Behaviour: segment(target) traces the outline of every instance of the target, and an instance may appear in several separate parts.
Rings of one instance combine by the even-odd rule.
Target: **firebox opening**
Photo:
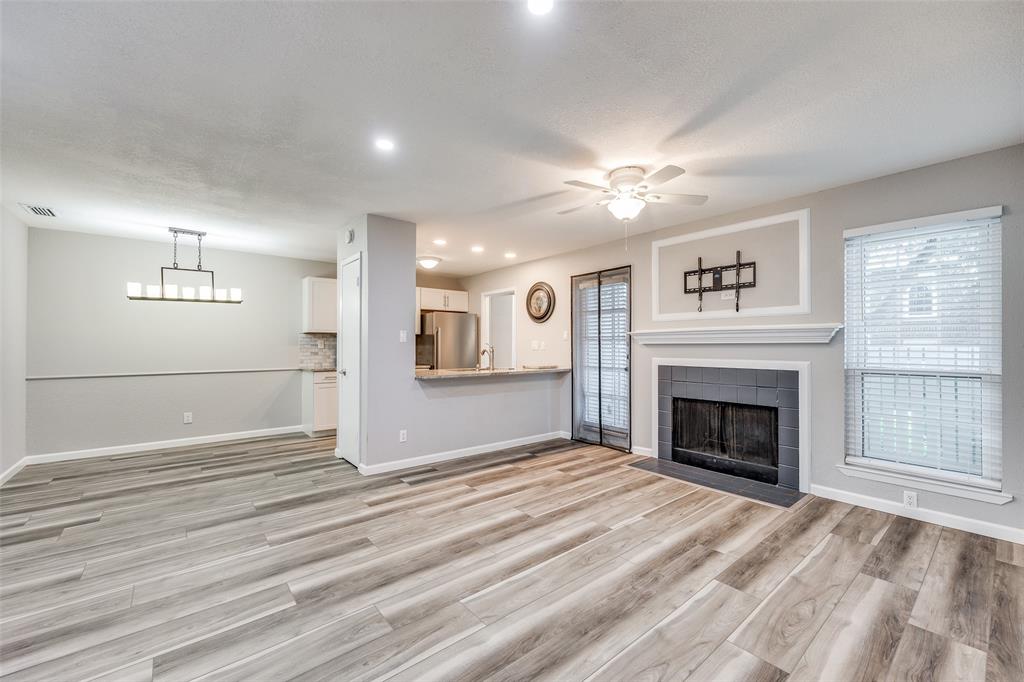
[[[674,461],[772,484],[778,483],[778,408],[774,407],[680,398],[673,398],[672,457]]]

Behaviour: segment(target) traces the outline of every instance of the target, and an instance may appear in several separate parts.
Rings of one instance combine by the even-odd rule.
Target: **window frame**
[[[873,457],[864,452],[858,453],[848,451],[848,440],[844,437],[844,464],[839,467],[843,474],[898,484],[921,482],[926,489],[1003,505],[1014,498],[1002,492],[1002,476],[997,478],[993,472],[994,462],[981,451],[981,474],[964,473]],[[908,231],[918,228],[956,227],[975,221],[1001,221],[1002,205],[844,230],[844,252],[848,240],[882,233]],[[896,369],[849,366],[844,352],[844,382],[868,374],[881,374],[889,376],[908,375],[942,377],[956,372],[924,372],[909,366]],[[935,305],[934,293],[932,299],[933,313],[910,313],[911,290],[916,286],[928,286],[932,292],[941,282],[937,279],[933,281],[911,283],[902,294],[902,304],[909,318],[920,320],[939,317],[940,312]],[[967,372],[960,376],[980,379],[983,390],[994,391],[999,398],[998,409],[1002,410],[1002,395],[1001,391],[1002,371],[998,374]],[[1002,434],[993,432],[1000,427],[993,423],[992,415],[983,410],[981,430],[983,443],[988,443],[992,434],[999,446],[998,458],[1002,459],[1005,451],[1001,446]],[[851,409],[857,409],[859,423],[863,424],[863,405],[851,406],[848,386],[844,391],[844,414],[849,415]],[[844,255],[844,298],[849,299],[847,263]],[[849,312],[844,304],[844,323],[849,324]]]

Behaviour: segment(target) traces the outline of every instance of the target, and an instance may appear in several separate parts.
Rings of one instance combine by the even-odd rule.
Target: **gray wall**
[[[26,349],[27,227],[4,207],[0,229],[0,307],[0,400],[0,473],[7,471],[25,455],[26,435],[25,417],[26,411]]]
[[[563,375],[425,382],[415,380],[413,329],[415,310],[415,224],[371,215],[350,226],[356,237],[351,245],[339,239],[338,264],[356,252],[363,252],[362,398],[363,464],[373,469],[405,460],[545,434],[564,429],[569,420],[562,407],[569,405],[568,379]],[[407,431],[408,441],[400,444],[398,435],[401,428]],[[409,331],[407,343],[399,342],[399,331]],[[339,415],[341,428],[345,428],[344,415]]]
[[[558,301],[550,321],[540,326],[529,319],[523,304],[517,304],[519,363],[549,362],[570,365],[570,343],[562,337],[570,329],[569,278],[574,274],[623,265],[632,265],[633,329],[645,329],[765,323],[843,322],[843,229],[999,204],[1004,206],[1003,231],[1004,341],[1004,490],[1016,496],[1014,502],[1001,506],[921,491],[919,506],[1019,528],[1024,522],[1024,460],[1019,445],[1024,442],[1024,284],[1024,177],[1024,145],[1020,145],[825,191],[633,237],[626,251],[621,240],[460,280],[469,291],[472,309],[479,311],[481,292],[514,285],[521,300],[532,283],[544,279],[554,287]],[[757,318],[653,322],[651,314],[651,241],[804,208],[810,208],[811,244],[811,314]],[[844,460],[843,343],[841,332],[830,345],[727,346],[649,347],[633,344],[633,445],[651,448],[651,361],[653,357],[704,358],[753,358],[812,361],[811,476],[814,484],[893,501],[900,500],[901,488],[887,484],[848,478],[835,467]],[[531,350],[532,340],[545,344],[545,350]]]
[[[28,381],[28,454],[37,454],[297,425],[301,422],[298,365],[298,340],[301,321],[301,279],[305,276],[334,276],[335,264],[236,252],[204,249],[204,267],[215,269],[218,286],[241,286],[245,301],[240,305],[225,305],[127,301],[124,282],[159,283],[160,266],[171,264],[170,244],[42,229],[28,229],[28,377],[73,375],[195,371],[289,369],[294,371],[121,378],[36,380]],[[195,248],[180,244],[178,261],[184,267],[195,267]],[[194,424],[182,424],[183,411],[193,411]]]

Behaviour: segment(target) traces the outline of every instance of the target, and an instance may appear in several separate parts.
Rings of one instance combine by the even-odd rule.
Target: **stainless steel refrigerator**
[[[477,366],[479,349],[478,338],[478,315],[471,313],[441,312],[432,312],[423,314],[422,332],[432,343],[432,363],[434,369],[448,369],[473,368]]]

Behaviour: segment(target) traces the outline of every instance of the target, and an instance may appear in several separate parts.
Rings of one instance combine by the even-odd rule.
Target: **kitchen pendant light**
[[[173,238],[173,252],[172,267],[161,266],[160,285],[149,284],[144,287],[140,282],[126,282],[127,300],[140,301],[167,301],[242,304],[242,290],[238,288],[216,288],[213,269],[203,269],[201,245],[206,232],[196,231],[178,228],[167,228]],[[179,267],[177,256],[177,244],[179,235],[196,236],[198,247],[197,264],[195,268]],[[166,270],[201,273],[210,275],[210,285],[198,286],[198,298],[196,294],[197,289],[192,286],[181,286],[165,283],[165,274]]]

